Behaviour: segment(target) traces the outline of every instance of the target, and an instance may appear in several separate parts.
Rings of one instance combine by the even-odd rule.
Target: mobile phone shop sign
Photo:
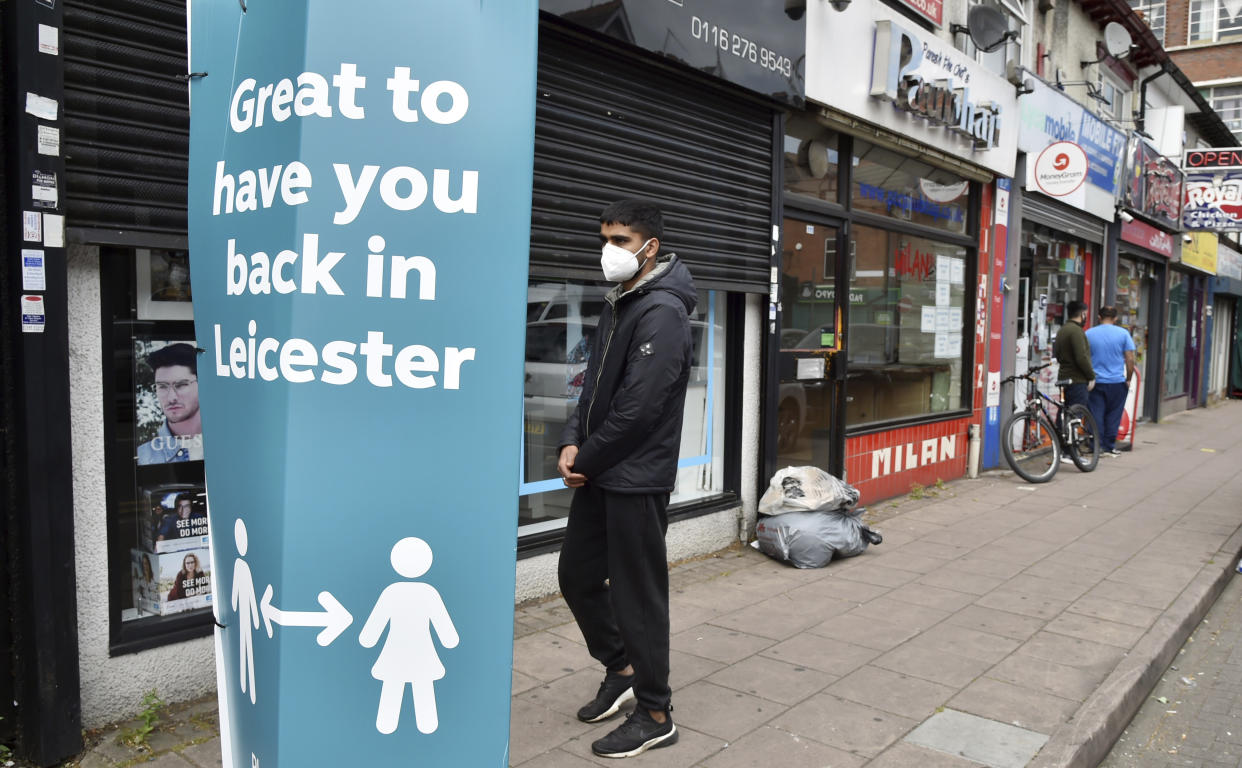
[[[212,456],[206,467],[215,539],[218,670],[225,766],[416,765],[507,766],[516,504],[533,145],[537,12],[536,0],[472,3],[413,0],[287,3],[191,0],[191,71],[191,99],[190,238],[201,397],[216,416],[204,435]]]

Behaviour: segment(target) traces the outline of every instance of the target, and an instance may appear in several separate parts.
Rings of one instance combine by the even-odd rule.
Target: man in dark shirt
[[[583,391],[560,439],[559,470],[566,486],[574,489],[559,565],[559,584],[591,653],[604,667],[607,675],[595,698],[577,712],[580,721],[596,723],[614,715],[625,701],[636,699],[636,709],[621,726],[591,745],[595,755],[625,758],[678,741],[670,705],[668,578],[665,542],[668,503],[676,478],[685,395],[692,362],[692,347],[688,316],[695,308],[697,294],[688,270],[674,254],[662,252],[663,223],[661,211],[649,202],[629,200],[609,205],[600,216],[601,264],[606,280],[617,284],[607,295],[589,357]]]
[[[1054,354],[1059,364],[1059,374],[1061,379],[1071,379],[1071,384],[1065,388],[1065,405],[1080,404],[1089,407],[1088,392],[1094,388],[1095,378],[1090,349],[1083,326],[1086,316],[1086,306],[1083,302],[1075,300],[1067,304],[1067,321],[1058,332],[1053,345]]]

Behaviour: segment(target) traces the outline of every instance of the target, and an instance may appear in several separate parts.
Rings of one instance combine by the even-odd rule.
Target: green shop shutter
[[[692,73],[640,61],[606,44],[575,39],[545,24],[540,27],[530,271],[600,278],[598,216],[604,205],[623,197],[645,197],[662,205],[667,226],[662,246],[686,261],[699,287],[768,293],[772,229],[774,116],[765,104],[737,96]]]
[[[63,142],[66,170],[63,194],[68,227],[87,231],[91,241],[130,244],[142,241],[144,232],[185,239],[189,123],[187,83],[186,8],[184,0],[65,0],[62,42],[65,70],[65,92]]]

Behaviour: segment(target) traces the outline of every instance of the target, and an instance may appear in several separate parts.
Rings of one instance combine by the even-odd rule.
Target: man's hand
[[[1087,389],[1089,392],[1093,390],[1095,388],[1096,382],[1093,378],[1092,380],[1091,379],[1087,384]]]
[[[563,447],[558,460],[558,470],[562,477],[566,486],[572,488],[577,488],[583,486],[587,479],[584,475],[573,472],[574,463],[579,450],[578,446],[570,444]]]

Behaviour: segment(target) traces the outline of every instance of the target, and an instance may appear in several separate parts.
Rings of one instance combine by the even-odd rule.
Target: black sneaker
[[[609,671],[602,682],[595,698],[577,712],[578,719],[584,722],[593,723],[601,721],[615,714],[624,703],[634,699],[632,686],[634,679],[633,674],[627,676]]]
[[[649,749],[665,747],[675,744],[680,737],[669,713],[664,723],[657,723],[646,709],[640,708],[629,715],[624,723],[607,735],[592,744],[592,751],[598,756],[612,758],[624,758],[638,755]]]

